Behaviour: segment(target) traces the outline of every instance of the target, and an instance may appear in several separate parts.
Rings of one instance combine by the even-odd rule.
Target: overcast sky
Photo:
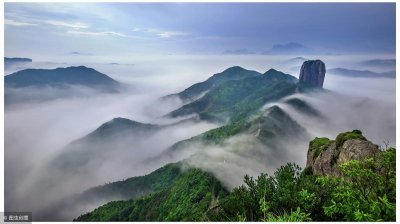
[[[57,3],[5,3],[5,56],[34,57],[40,55],[54,56],[74,54],[102,56],[156,54],[221,54],[221,52],[242,49],[257,53],[266,51],[276,44],[285,44],[291,42],[299,43],[313,49],[322,54],[381,53],[395,53],[395,3],[380,4],[374,3],[321,3],[317,4],[305,3],[109,3],[61,4]]]

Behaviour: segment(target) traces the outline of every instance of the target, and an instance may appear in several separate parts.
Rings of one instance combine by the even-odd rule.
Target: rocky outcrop
[[[360,160],[369,157],[373,157],[380,152],[379,147],[369,141],[362,135],[361,131],[355,130],[354,131],[342,133],[337,136],[335,140],[331,140],[327,138],[315,138],[312,142],[311,140],[307,156],[307,163],[306,167],[309,167],[314,175],[325,175],[340,176],[339,165],[348,162],[351,160]]]
[[[309,85],[307,86],[322,88],[323,86],[326,70],[324,62],[320,60],[309,60],[304,62],[301,68],[299,80],[299,83],[305,85]]]

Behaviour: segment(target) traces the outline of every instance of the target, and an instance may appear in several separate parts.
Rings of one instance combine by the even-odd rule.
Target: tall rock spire
[[[310,60],[304,62],[301,68],[299,80],[299,83],[303,84],[303,83],[311,86],[314,87],[322,88],[323,86],[326,70],[324,62],[320,60]]]

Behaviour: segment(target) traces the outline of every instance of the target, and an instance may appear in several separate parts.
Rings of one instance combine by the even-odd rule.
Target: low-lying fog
[[[109,160],[114,162],[104,163],[102,167],[90,169],[90,172],[75,173],[73,177],[45,176],[51,174],[47,165],[69,143],[88,134],[104,123],[116,117],[121,117],[144,123],[161,124],[170,124],[176,121],[161,118],[166,113],[182,105],[179,101],[160,104],[157,100],[162,96],[180,91],[199,81],[203,81],[214,74],[236,65],[263,73],[272,67],[298,77],[302,61],[282,56],[170,56],[155,58],[145,57],[141,59],[129,58],[107,61],[91,59],[86,63],[79,63],[77,58],[66,64],[55,62],[35,62],[6,70],[6,75],[24,67],[35,68],[51,68],[84,65],[95,69],[125,84],[125,88],[120,93],[112,94],[89,93],[78,88],[78,94],[66,97],[53,89],[42,90],[38,93],[31,89],[24,89],[25,94],[30,93],[38,97],[51,98],[51,100],[33,101],[5,106],[5,208],[10,211],[28,211],[37,212],[59,199],[101,184],[147,173],[161,166],[165,163],[140,167],[127,164],[131,161],[145,160],[176,142],[193,136],[218,126],[207,122],[188,122],[170,127],[167,132],[161,132],[149,141],[142,141],[140,151],[134,150],[110,154]],[[391,146],[395,146],[395,79],[383,78],[349,78],[331,75],[327,72],[324,87],[332,92],[315,95],[298,95],[328,118],[330,122],[323,123],[299,113],[278,101],[279,106],[310,133],[312,137],[323,136],[333,138],[340,132],[356,129],[362,130],[365,136],[377,144],[383,145],[383,141],[389,140]],[[308,142],[289,146],[294,149],[281,161],[277,158],[254,162],[251,156],[240,156],[236,143],[250,141],[244,135],[229,140],[228,147],[210,149],[191,161],[193,165],[200,166],[213,172],[230,187],[240,184],[245,173],[256,175],[261,172],[271,172],[279,166],[289,162],[295,162],[304,167]],[[328,68],[340,67],[363,70],[382,71],[382,68],[364,68],[362,62],[369,59],[390,58],[385,56],[303,56],[308,59],[322,59]],[[254,141],[255,150],[266,150],[265,155],[271,155],[270,151]],[[43,185],[50,179],[59,181],[59,184]],[[62,219],[71,220],[75,217],[62,217]],[[69,60],[65,58],[58,61]]]

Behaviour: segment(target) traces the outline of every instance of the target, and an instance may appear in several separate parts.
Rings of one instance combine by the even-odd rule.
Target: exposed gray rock
[[[340,176],[340,171],[339,166],[344,163],[348,162],[351,160],[359,160],[377,155],[380,151],[378,146],[365,139],[348,139],[344,141],[342,146],[337,147],[337,142],[330,140],[324,145],[323,145],[318,149],[314,148],[313,142],[310,143],[310,147],[307,154],[307,163],[306,167],[310,167],[313,174],[318,175],[323,175]],[[318,152],[316,157],[315,150]]]
[[[313,87],[317,87],[322,88],[323,86],[326,70],[324,62],[320,60],[308,60],[310,61],[305,61],[302,66],[300,72],[299,83],[309,85]]]

